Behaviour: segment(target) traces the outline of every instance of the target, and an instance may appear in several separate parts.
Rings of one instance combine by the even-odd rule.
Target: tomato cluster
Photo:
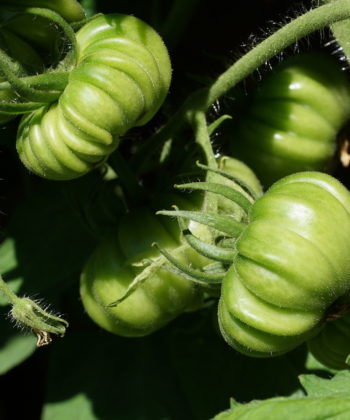
[[[0,29],[0,124],[23,114],[19,123],[16,146],[20,159],[31,172],[49,180],[68,180],[79,177],[97,168],[103,181],[111,176],[117,186],[113,191],[123,209],[112,229],[99,243],[82,270],[80,291],[83,305],[89,316],[101,327],[115,334],[130,337],[144,336],[159,329],[181,314],[218,304],[218,322],[223,338],[235,349],[249,356],[264,357],[280,355],[308,340],[311,352],[324,363],[335,368],[343,368],[350,347],[346,344],[350,333],[348,315],[332,323],[328,321],[347,312],[350,287],[350,192],[336,179],[317,170],[330,170],[338,145],[338,133],[348,122],[350,114],[350,90],[347,79],[332,59],[320,53],[302,54],[285,61],[262,82],[229,140],[230,153],[242,161],[208,152],[210,143],[190,156],[192,170],[196,159],[202,160],[203,149],[208,165],[184,174],[172,170],[179,163],[184,163],[192,137],[185,128],[180,134],[174,130],[186,124],[171,124],[163,145],[154,135],[144,148],[133,145],[124,149],[129,165],[115,152],[129,130],[149,123],[166,99],[171,79],[171,66],[167,48],[156,31],[138,18],[121,14],[97,15],[87,21],[77,1],[17,0],[1,5],[2,25]],[[191,178],[179,188],[201,191],[188,196],[170,193],[165,187],[173,177]],[[224,118],[198,130],[196,140],[199,144],[224,122]],[[202,107],[178,114],[195,126]],[[168,172],[166,167],[173,155],[178,159]],[[119,156],[118,164],[106,163],[110,157]],[[160,214],[174,216],[171,220],[155,214],[158,209]],[[33,15],[36,20],[36,31],[31,31]],[[263,194],[260,183],[271,187]],[[174,152],[176,140],[181,146]]]

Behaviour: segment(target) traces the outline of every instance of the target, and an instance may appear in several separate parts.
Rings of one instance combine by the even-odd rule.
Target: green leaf
[[[77,281],[83,265],[95,243],[62,193],[61,188],[58,184],[48,182],[39,188],[38,192],[25,199],[18,207],[12,217],[6,231],[6,238],[0,247],[0,272],[7,283],[17,292],[38,296],[48,299],[54,294],[55,298],[73,280]],[[4,304],[5,300],[1,299],[0,304]]]
[[[281,397],[273,398],[263,401],[252,401],[251,403],[239,406],[235,406],[228,411],[217,415],[213,420],[243,420],[247,419],[262,420],[268,419],[301,420],[324,420],[329,419],[346,420],[350,418],[350,372],[342,371],[337,374],[333,379],[325,379],[319,378],[314,375],[301,375],[301,381],[309,395],[302,397],[295,396],[288,398]]]
[[[300,375],[300,381],[309,396],[317,397],[324,396],[341,393],[347,394],[350,396],[350,371],[340,371],[330,380],[321,378],[315,375]]]
[[[56,342],[52,349],[52,357],[50,361],[46,399],[41,420],[60,420],[64,419],[85,420],[192,420],[188,406],[164,350],[163,333],[157,334],[144,338],[123,338],[101,331],[69,334],[62,340]]]
[[[245,356],[237,352],[228,346],[220,335],[217,324],[216,307],[211,311],[201,311],[178,320],[178,328],[172,328],[172,338],[169,342],[169,350],[181,385],[185,393],[195,420],[211,419],[218,412],[228,406],[230,398],[235,400],[230,402],[238,407],[240,401],[248,401],[254,398],[266,398],[282,394],[287,395],[301,389],[297,376],[302,373],[307,349],[303,346],[286,355],[269,359],[258,359]],[[266,420],[272,419],[267,416]]]
[[[36,339],[34,335],[30,334],[30,335],[17,331],[10,323],[2,312],[0,315],[0,375],[3,375],[32,355],[36,348]]]

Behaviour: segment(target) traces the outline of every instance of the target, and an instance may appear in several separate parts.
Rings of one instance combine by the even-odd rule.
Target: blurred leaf
[[[4,274],[16,269],[17,265],[17,262],[15,250],[15,241],[11,238],[7,238],[0,246],[0,273],[4,273]],[[7,282],[8,285],[13,292],[17,293],[21,287],[23,282],[23,278],[15,278],[8,281]],[[0,294],[0,306],[8,305],[8,301],[4,296]]]
[[[242,355],[231,348],[225,343],[218,330],[216,316],[216,308],[211,312],[205,310],[201,313],[193,314],[191,320],[186,319],[186,323],[182,329],[173,330],[173,335],[170,347],[174,365],[178,373],[180,382],[183,387],[196,420],[201,420],[210,418],[220,411],[228,407],[230,398],[240,401],[248,401],[254,398],[265,398],[278,395],[288,395],[301,389],[297,376],[304,371],[304,363],[306,355],[306,347],[301,347],[285,356],[268,359],[260,359],[252,358]],[[202,324],[198,321],[202,315]]]
[[[76,333],[54,344],[48,378],[47,396],[42,415],[42,420],[60,420],[64,419],[85,420],[192,420],[189,409],[166,356],[163,351],[162,334],[155,334],[146,338],[122,338],[103,332]]]
[[[330,380],[321,378],[315,375],[300,375],[300,381],[309,396],[317,397],[322,396],[326,396],[339,393],[341,394],[344,393],[350,395],[350,371],[340,371]]]
[[[332,369],[324,365],[313,356],[311,352],[308,352],[307,358],[305,364],[306,367],[308,371],[314,371],[314,373],[321,374],[321,373],[325,374],[329,376],[330,374],[335,373],[338,371],[334,369]]]
[[[247,419],[262,420],[268,419],[303,420],[305,419],[312,420],[333,419],[342,420],[350,419],[350,372],[339,372],[332,380],[319,378],[314,375],[302,375],[301,381],[309,396],[286,398],[281,397],[262,401],[253,401],[248,404],[238,406],[236,405],[228,411],[220,414],[213,419],[216,420],[243,420]]]
[[[9,321],[2,312],[0,315],[0,375],[4,374],[19,364],[32,355],[36,348],[36,337],[32,334],[28,335],[18,331]]]
[[[82,0],[81,3],[86,13],[86,16],[89,17],[93,16],[96,12],[96,0]]]
[[[30,294],[58,295],[71,280],[78,280],[80,271],[86,259],[94,246],[95,242],[85,229],[72,209],[64,198],[58,184],[47,182],[42,185],[38,192],[25,199],[18,207],[7,228],[7,238],[0,247],[0,255],[1,259],[0,268],[4,278],[15,289],[22,285],[20,292]]]

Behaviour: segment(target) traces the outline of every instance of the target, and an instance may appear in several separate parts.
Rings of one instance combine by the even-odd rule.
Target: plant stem
[[[208,131],[208,128],[204,111],[199,111],[194,114],[192,121],[193,128],[195,133],[195,140],[202,149],[204,153],[208,167],[214,169],[218,168],[217,164],[212,147]],[[217,196],[214,194],[204,194],[203,210],[207,211],[216,212],[217,208]],[[216,173],[211,171],[206,171],[206,182],[215,181]]]
[[[23,99],[28,100],[32,102],[49,103],[55,101],[60,96],[61,91],[53,91],[43,90],[43,86],[39,86],[39,88],[33,87],[28,83],[28,79],[35,80],[35,76],[29,78],[25,78],[19,77],[13,72],[10,57],[0,48],[0,71],[6,79],[16,93]],[[62,74],[61,72],[59,78],[62,79]],[[63,79],[68,79],[63,76]]]
[[[149,139],[139,151],[132,162],[135,167],[150,156],[154,150],[159,149],[159,145],[170,137],[184,125],[189,115],[196,111],[206,111],[214,102],[253,72],[258,68],[280,52],[300,39],[315,31],[339,21],[350,18],[350,0],[338,0],[309,11],[295,19],[283,27],[267,38],[238,60],[226,71],[210,86],[195,92],[191,94],[182,106],[168,121],[164,126]]]
[[[9,303],[14,304],[18,302],[19,300],[19,299],[15,293],[11,290],[7,284],[3,279],[1,275],[0,276],[0,291],[7,299]]]
[[[340,47],[339,51],[340,51],[344,54],[347,59],[348,63],[350,62],[350,20],[342,20],[344,21],[337,22],[331,25],[330,27],[334,36],[335,36],[337,42],[335,45],[337,48],[339,43]],[[337,2],[339,0],[323,0],[323,3]]]

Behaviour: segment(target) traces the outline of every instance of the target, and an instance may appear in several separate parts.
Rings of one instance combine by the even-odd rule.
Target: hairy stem
[[[212,147],[208,131],[208,128],[204,111],[199,111],[194,114],[192,121],[192,123],[195,135],[195,139],[198,145],[200,146],[204,153],[208,167],[215,169],[217,169],[217,164]],[[217,199],[216,195],[209,194],[205,194],[204,199],[203,206],[203,210],[207,211],[216,212],[217,208]],[[215,172],[207,171],[206,174],[206,181],[213,181],[216,175]]]
[[[3,279],[1,275],[0,276],[0,291],[7,299],[9,304],[16,304],[19,300],[19,299],[15,293],[11,290],[7,284]]]
[[[335,36],[337,42],[335,45],[339,44],[339,52],[343,53],[347,59],[348,63],[350,63],[350,20],[342,20],[331,25],[330,27],[334,36]],[[338,0],[322,0],[323,4],[324,3],[338,2]]]

